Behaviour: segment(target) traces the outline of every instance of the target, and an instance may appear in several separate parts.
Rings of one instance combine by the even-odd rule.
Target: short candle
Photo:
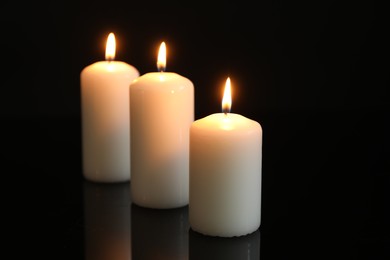
[[[82,126],[82,141],[83,175],[88,180],[98,182],[124,182],[130,180],[130,144],[129,93],[129,85],[139,74],[138,70],[133,66],[121,61],[114,61],[115,57],[116,43],[114,34],[110,33],[107,39],[106,52],[106,60],[96,62],[84,68],[80,74],[81,86]]]
[[[189,210],[189,222],[192,229],[205,235],[223,237],[232,237],[245,235],[254,232],[260,227],[261,209],[262,128],[259,123],[238,114],[230,113],[231,103],[231,87],[230,78],[227,78],[222,106],[223,113],[215,113],[193,122],[190,129],[190,167]]]
[[[159,71],[147,73],[136,79],[130,86],[131,148],[131,166],[132,178],[130,183],[132,200],[137,205],[150,208],[175,208],[188,205],[189,167],[189,128],[194,119],[194,87],[192,82],[187,78],[173,72],[166,72],[166,44],[162,41],[158,54],[157,67]]]

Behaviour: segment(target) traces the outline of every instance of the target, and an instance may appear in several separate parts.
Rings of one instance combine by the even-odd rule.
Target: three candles
[[[238,114],[230,113],[231,101],[231,88],[230,77],[226,82],[222,107],[223,113],[216,113],[194,122],[194,85],[190,80],[176,73],[165,72],[166,60],[166,49],[164,41],[160,47],[157,63],[158,72],[147,73],[141,76],[135,68],[122,62],[113,62],[113,57],[109,56],[106,61],[87,66],[81,74],[83,133],[83,169],[86,179],[101,182],[113,182],[130,180],[132,201],[142,207],[164,209],[188,206],[191,229],[207,235],[226,237],[242,236],[256,231],[260,227],[261,195],[262,129],[259,123]]]

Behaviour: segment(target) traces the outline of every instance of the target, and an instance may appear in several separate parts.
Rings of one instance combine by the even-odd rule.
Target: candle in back
[[[194,117],[194,94],[193,83],[188,79],[176,73],[164,71],[165,67],[165,56],[161,62],[160,57],[156,63],[160,72],[153,72],[147,73],[134,80],[130,87],[131,148],[131,170],[132,174],[131,187],[132,201],[139,206],[154,208],[174,208],[188,205],[189,146],[189,129]],[[165,43],[162,42],[159,53],[165,53]]]
[[[106,61],[98,61],[84,68],[81,73],[82,132],[83,175],[88,180],[99,182],[121,182],[130,180],[130,130],[129,107],[129,86],[132,81],[139,76],[138,70],[133,66],[121,61],[115,61],[115,36],[111,33],[107,39],[106,56]]]

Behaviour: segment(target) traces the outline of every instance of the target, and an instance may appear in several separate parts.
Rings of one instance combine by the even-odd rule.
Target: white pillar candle
[[[238,114],[230,113],[231,100],[230,91],[230,77],[226,82],[223,104],[223,113],[216,113],[195,121],[190,127],[190,173],[189,204],[189,222],[192,230],[209,236],[230,237],[240,236],[252,233],[260,227],[261,211],[261,176],[262,154],[262,129],[259,123]]]
[[[165,66],[166,52],[164,41],[160,47],[157,64],[160,71],[147,73],[137,78],[130,86],[131,149],[131,169],[132,175],[130,185],[131,185],[132,201],[137,205],[150,208],[174,208],[188,205],[189,167],[189,128],[194,119],[194,87],[192,82],[187,78],[172,72],[165,72]]]
[[[87,180],[98,182],[122,182],[130,180],[130,133],[129,104],[129,85],[139,74],[138,70],[133,66],[121,61],[114,61],[115,53],[115,35],[111,33],[108,37],[106,51],[106,61],[98,61],[84,68],[80,74],[81,86],[82,120],[82,140],[83,174]]]

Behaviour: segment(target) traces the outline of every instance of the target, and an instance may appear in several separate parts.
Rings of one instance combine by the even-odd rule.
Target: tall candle
[[[110,33],[107,40],[106,53],[106,60],[96,62],[84,68],[81,73],[82,132],[83,175],[88,180],[98,182],[124,182],[130,180],[130,136],[129,101],[129,86],[132,81],[139,76],[138,70],[133,66],[121,61],[115,61],[115,37],[113,33]]]
[[[242,236],[254,232],[260,227],[261,209],[261,176],[262,154],[262,129],[259,123],[255,121],[238,114],[230,113],[231,103],[231,85],[229,77],[226,82],[223,103],[223,113],[215,113],[193,122],[190,129],[190,168],[189,209],[189,222],[192,230],[210,236],[229,237]]]
[[[130,86],[131,149],[131,167],[132,177],[130,183],[131,187],[132,201],[139,206],[151,208],[174,208],[188,205],[189,151],[189,129],[194,119],[194,87],[192,82],[187,78],[173,72],[164,72],[166,64],[166,47],[163,41],[159,49],[157,65],[159,71],[147,73],[137,78]]]

